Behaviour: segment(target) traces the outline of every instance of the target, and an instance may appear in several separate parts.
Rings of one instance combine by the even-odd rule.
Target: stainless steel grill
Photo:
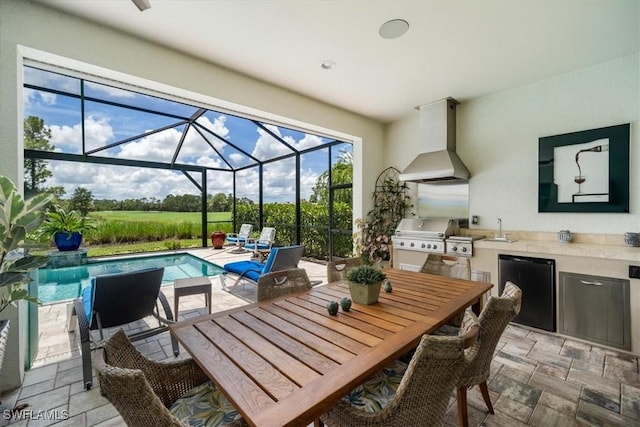
[[[446,249],[445,244],[445,239],[450,236],[459,232],[458,220],[450,219],[437,218],[435,219],[402,219],[396,229],[395,234],[392,238],[394,248],[399,249],[428,253],[445,254]]]
[[[449,255],[467,257],[471,257],[473,254],[473,241],[484,238],[484,236],[451,236],[445,240],[445,254]]]

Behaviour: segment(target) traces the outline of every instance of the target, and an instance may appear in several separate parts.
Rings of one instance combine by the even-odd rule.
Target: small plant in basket
[[[363,304],[371,304],[377,302],[382,282],[387,276],[379,269],[370,265],[361,265],[352,269],[347,272],[347,276],[351,297],[354,303]]]

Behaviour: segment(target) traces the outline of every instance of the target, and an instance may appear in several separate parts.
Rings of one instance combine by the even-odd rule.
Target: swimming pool
[[[90,278],[99,275],[132,271],[154,267],[164,267],[163,285],[173,283],[174,279],[207,276],[214,276],[225,272],[222,267],[186,253],[179,253],[175,254],[121,258],[90,262],[84,265],[73,267],[65,267],[53,269],[38,269],[37,295],[43,303],[59,302],[79,297],[82,289],[89,285]]]

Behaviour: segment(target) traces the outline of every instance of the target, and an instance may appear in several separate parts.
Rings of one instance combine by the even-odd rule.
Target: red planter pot
[[[216,231],[211,234],[211,241],[214,249],[222,249],[223,246],[226,238],[226,234],[225,233],[220,231]]]

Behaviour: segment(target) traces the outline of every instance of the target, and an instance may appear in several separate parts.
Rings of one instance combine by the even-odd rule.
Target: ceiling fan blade
[[[132,1],[141,12],[151,8],[151,6],[149,2],[149,0],[132,0]]]

